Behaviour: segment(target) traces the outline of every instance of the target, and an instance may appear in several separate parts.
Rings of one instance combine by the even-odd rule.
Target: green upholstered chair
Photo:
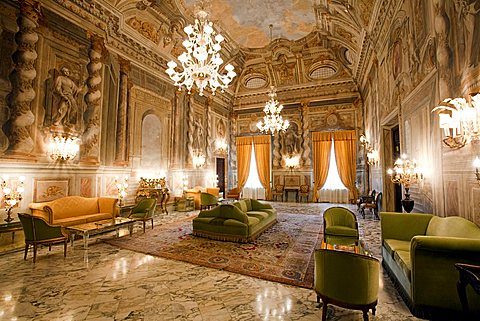
[[[321,249],[315,251],[315,268],[314,289],[317,295],[317,303],[321,299],[323,304],[322,313],[322,321],[326,321],[327,305],[331,304],[350,309],[363,310],[363,320],[368,321],[368,310],[372,310],[374,316],[377,303],[379,284],[379,261],[375,258],[369,256],[342,251]]]
[[[49,250],[51,250],[51,244],[63,242],[64,244],[64,257],[66,257],[66,253],[68,240],[68,236],[63,231],[60,225],[50,225],[42,218],[23,213],[17,213],[22,225],[25,237],[25,245],[24,260],[26,260],[28,249],[31,244],[33,247],[33,261],[35,264],[38,245],[49,245]]]
[[[131,212],[128,217],[135,220],[143,222],[143,232],[145,232],[146,221],[150,220],[153,230],[153,214],[154,216],[157,200],[154,198],[147,198],[140,201],[132,208]]]
[[[359,237],[358,224],[355,214],[351,211],[342,207],[331,207],[324,211],[324,232],[324,242],[328,244],[349,245],[353,244],[357,245]]]
[[[204,209],[208,209],[212,207],[212,206],[216,206],[218,202],[218,197],[209,193],[203,192],[201,192],[200,199],[200,210]]]

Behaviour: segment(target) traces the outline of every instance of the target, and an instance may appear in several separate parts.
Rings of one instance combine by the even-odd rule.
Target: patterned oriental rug
[[[149,230],[144,234],[135,234],[131,237],[125,237],[105,240],[106,243],[126,249],[169,259],[177,260],[208,267],[215,268],[277,282],[309,288],[313,288],[313,276],[314,270],[313,251],[321,245],[323,220],[321,215],[313,215],[278,213],[278,223],[267,230],[251,243],[239,243],[218,241],[192,236],[192,220],[194,216],[171,223],[157,226],[153,230]]]

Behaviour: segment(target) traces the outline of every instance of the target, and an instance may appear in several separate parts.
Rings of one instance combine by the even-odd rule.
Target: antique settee
[[[79,196],[67,196],[52,201],[40,203],[30,203],[28,207],[32,210],[32,215],[44,218],[49,223],[64,226],[69,226],[109,219],[116,217],[116,204],[119,199],[113,198],[103,197],[87,198]]]
[[[222,204],[210,210],[201,211],[197,217],[193,219],[193,234],[197,236],[205,237],[217,240],[239,242],[250,242],[260,235],[264,231],[277,222],[277,215],[276,211],[271,205],[262,203],[255,200],[246,199],[232,204]]]
[[[480,228],[474,223],[458,216],[440,217],[429,214],[412,213],[408,214],[383,212],[380,214],[381,220],[382,252],[382,263],[393,280],[413,314],[420,316],[428,316],[432,314],[445,313],[458,314],[462,309],[456,286],[459,279],[459,274],[454,265],[456,263],[466,263],[480,266]],[[480,312],[480,298],[470,287],[467,288],[468,302],[471,312]]]

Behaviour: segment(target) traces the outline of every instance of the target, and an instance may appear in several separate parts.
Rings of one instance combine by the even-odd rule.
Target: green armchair
[[[26,259],[29,247],[31,244],[33,247],[33,262],[36,263],[37,246],[44,244],[49,245],[49,250],[51,250],[51,244],[63,242],[64,244],[64,257],[66,257],[66,253],[68,240],[68,236],[62,230],[61,226],[48,224],[43,218],[23,213],[18,213],[18,216],[22,225],[25,237],[25,244],[24,261]]]
[[[204,209],[208,209],[212,207],[212,206],[216,206],[218,202],[218,197],[212,194],[204,192],[201,192],[200,199],[200,210]]]
[[[146,221],[150,220],[153,230],[153,216],[155,211],[157,200],[153,198],[147,198],[142,200],[133,208],[132,208],[131,212],[128,217],[128,218],[143,222],[143,231],[145,234],[146,225]]]
[[[322,321],[326,321],[327,307],[328,304],[333,304],[345,308],[359,310],[363,310],[363,320],[368,321],[368,310],[372,309],[372,314],[375,315],[378,296],[379,282],[379,261],[375,258],[369,256],[341,251],[322,249],[315,251],[315,268],[314,289],[317,295],[317,303],[321,299],[323,304],[322,313]]]
[[[351,211],[342,207],[331,207],[324,211],[324,242],[328,244],[350,245],[353,244],[358,245],[359,236],[358,227],[358,223],[355,214]]]

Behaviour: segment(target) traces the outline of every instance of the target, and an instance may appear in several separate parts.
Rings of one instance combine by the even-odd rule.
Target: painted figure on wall
[[[68,68],[64,67],[61,70],[61,74],[55,79],[54,88],[54,92],[60,97],[56,112],[53,116],[53,126],[63,125],[69,127],[76,127],[78,123],[80,112],[77,100],[78,95],[81,90],[70,77],[70,72]]]
[[[203,127],[201,123],[201,119],[197,118],[194,123],[194,133],[193,137],[194,137],[193,145],[194,149],[203,150],[205,146],[204,145],[205,140],[204,131]]]
[[[401,41],[399,40],[394,43],[393,48],[393,74],[395,80],[401,72],[402,70],[402,50]]]

